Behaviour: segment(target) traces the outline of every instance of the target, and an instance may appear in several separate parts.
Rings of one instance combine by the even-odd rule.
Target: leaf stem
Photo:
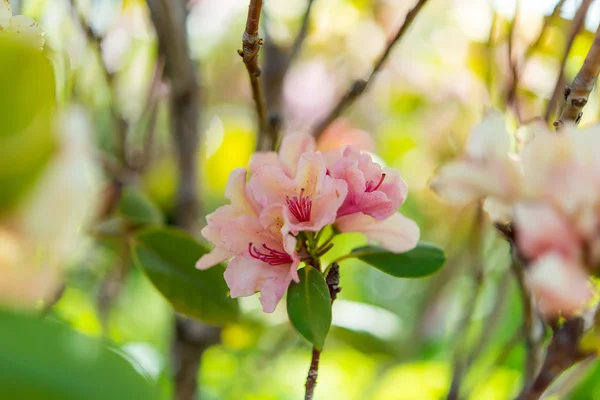
[[[317,378],[321,351],[313,347],[311,362],[305,385],[305,400],[312,400]],[[337,295],[341,290],[339,283],[340,278],[339,273],[339,265],[336,263],[331,263],[329,267],[326,270],[326,281],[329,291],[332,305],[337,297]]]
[[[319,251],[320,251],[329,245],[336,235],[336,233],[334,229],[331,234],[324,243],[320,246]],[[318,242],[323,231],[323,229],[317,236],[317,244]]]

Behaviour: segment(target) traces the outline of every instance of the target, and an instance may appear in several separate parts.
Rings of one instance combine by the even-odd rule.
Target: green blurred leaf
[[[208,323],[219,324],[225,324],[237,318],[239,310],[237,301],[228,296],[228,290],[223,277],[224,267],[220,265],[215,266],[205,272],[195,269],[195,262],[208,251],[186,233],[172,228],[149,228],[137,234],[134,241],[132,249],[134,260],[139,267],[143,269],[156,288],[165,296],[177,311]]]
[[[385,249],[375,246],[366,246],[355,249],[352,252],[357,258],[374,267],[392,276],[403,278],[415,278],[424,277],[432,274],[439,270],[445,262],[445,258],[443,250],[433,244],[419,243],[415,248],[407,252],[398,254],[390,252]]]
[[[72,400],[89,399],[104,400],[155,399],[153,385],[136,372],[132,365],[100,341],[83,335],[72,330],[66,326],[47,322],[38,318],[0,311],[0,338],[0,399],[37,400]]]
[[[136,225],[159,225],[164,222],[163,215],[153,202],[142,192],[136,189],[130,188],[125,188],[119,201],[118,208],[118,213],[128,221]]]
[[[292,324],[300,334],[320,350],[323,346],[331,325],[332,318],[331,301],[328,287],[322,274],[316,269],[312,267],[304,267],[298,271],[300,282],[298,283],[292,282],[288,288],[287,301],[287,310],[289,318]]]
[[[55,82],[53,69],[49,60],[39,51],[26,44],[12,41],[7,38],[0,38],[0,94],[0,166],[0,214],[15,206],[16,202],[31,188],[51,157],[56,147],[56,136],[54,130],[53,112],[55,105]]]

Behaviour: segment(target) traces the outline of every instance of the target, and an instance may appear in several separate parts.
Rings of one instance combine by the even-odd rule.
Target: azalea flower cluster
[[[586,308],[594,298],[594,287],[589,276],[597,275],[600,258],[600,139],[600,127],[596,126],[578,130],[573,126],[566,126],[557,132],[549,130],[547,126],[539,121],[523,127],[516,132],[518,154],[511,152],[511,139],[501,115],[490,111],[481,124],[474,129],[466,144],[466,153],[461,159],[443,167],[431,183],[431,188],[448,201],[460,204],[485,200],[484,205],[493,221],[502,224],[511,222],[518,257],[525,261],[528,285],[536,297],[540,311],[549,317],[570,316]]]
[[[232,297],[250,296],[260,290],[263,311],[272,313],[292,281],[299,281],[297,270],[301,262],[315,260],[331,247],[317,244],[320,231],[332,224],[334,232],[361,232],[372,242],[396,253],[408,251],[416,246],[419,236],[419,229],[415,222],[396,211],[406,199],[408,187],[397,170],[382,167],[373,161],[370,155],[351,145],[323,153],[316,150],[314,139],[306,134],[291,134],[283,139],[278,153],[271,152],[257,153],[250,160],[248,182],[246,169],[236,169],[231,173],[226,190],[226,197],[231,201],[206,217],[207,223],[201,234],[216,246],[211,252],[201,257],[196,266],[200,269],[206,269],[231,258],[224,275]]]

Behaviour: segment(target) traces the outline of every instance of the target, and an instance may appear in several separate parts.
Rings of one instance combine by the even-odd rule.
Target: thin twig
[[[111,94],[111,103],[110,112],[116,128],[117,138],[117,155],[126,170],[128,165],[127,142],[127,134],[129,127],[128,121],[124,119],[114,100],[116,81],[116,74],[107,67],[102,58],[102,45],[103,37],[94,31],[78,7],[75,0],[69,0],[72,13],[78,25],[85,35],[88,41],[93,46],[99,61],[100,69],[104,76],[106,83]]]
[[[280,129],[283,124],[283,84],[289,68],[294,60],[301,51],[302,47],[307,36],[311,12],[313,8],[314,0],[309,0],[306,10],[303,16],[300,29],[290,50],[277,45],[275,41],[271,39],[268,29],[265,29],[265,39],[264,50],[265,58],[263,71],[261,76],[262,80],[270,135],[266,135],[260,136],[257,145],[257,150],[264,151],[273,150],[279,140],[279,133]]]
[[[530,384],[534,378],[541,360],[543,350],[542,345],[544,331],[543,324],[535,309],[530,293],[525,284],[525,278],[522,264],[514,254],[511,269],[515,278],[522,299],[523,319],[522,331],[525,344],[525,353],[524,368],[523,385],[526,386]]]
[[[295,39],[289,56],[290,60],[293,60],[299,53],[303,45],[305,39],[307,35],[311,12],[314,4],[314,0],[308,0],[308,4],[302,19],[301,27]]]
[[[258,118],[259,138],[259,143],[263,136],[271,136],[267,119],[267,111],[260,81],[261,71],[258,61],[260,47],[263,43],[262,39],[259,35],[259,27],[262,8],[262,0],[250,0],[245,30],[242,39],[242,50],[238,50],[238,53],[242,58],[247,70],[251,85],[252,93]]]
[[[310,366],[305,385],[305,400],[312,400],[317,381],[319,364],[321,351],[314,347],[313,348]],[[326,281],[329,291],[332,305],[337,297],[337,294],[342,290],[339,286],[340,277],[339,272],[339,265],[336,263],[332,263],[327,274]]]
[[[313,129],[313,134],[317,139],[332,122],[350,106],[351,106],[358,97],[363,94],[376,75],[380,70],[387,60],[395,44],[400,41],[407,31],[420,11],[427,2],[427,0],[419,0],[415,6],[408,12],[404,21],[394,36],[389,41],[383,53],[381,54],[367,80],[357,79],[351,86],[329,114]]]
[[[585,18],[591,4],[592,0],[583,0],[575,15],[571,25],[571,28],[561,62],[556,84],[552,95],[547,107],[545,115],[545,120],[549,122],[552,116],[555,107],[558,103],[561,93],[565,93],[565,102],[567,95],[564,86],[564,74],[567,60],[571,49],[576,37],[584,26]],[[580,112],[578,112],[573,120],[575,121]],[[590,87],[593,87],[593,81]],[[596,71],[595,78],[598,74]]]

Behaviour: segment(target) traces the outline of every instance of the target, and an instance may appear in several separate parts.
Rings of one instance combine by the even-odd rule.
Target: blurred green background
[[[429,400],[445,398],[457,364],[467,367],[461,397],[478,400],[510,399],[519,391],[523,367],[522,302],[509,266],[508,245],[497,238],[488,222],[484,223],[481,258],[469,251],[473,225],[477,225],[475,207],[459,209],[442,204],[426,187],[438,166],[461,154],[466,135],[488,106],[506,110],[510,128],[543,114],[552,92],[578,1],[565,1],[560,12],[550,17],[557,0],[522,0],[514,23],[516,1],[456,0],[430,0],[366,93],[345,114],[339,129],[354,138],[364,137],[353,129],[368,132],[381,163],[399,169],[410,187],[409,198],[400,211],[419,222],[423,239],[445,247],[448,261],[440,273],[422,280],[394,279],[357,261],[347,261],[341,268],[341,293],[333,307],[334,325],[325,345],[315,399]],[[95,0],[72,3],[55,0],[21,0],[13,3],[14,13],[34,17],[46,31],[44,54],[53,66],[58,107],[80,104],[89,114],[94,152],[106,183],[117,173],[146,201],[152,217],[142,213],[140,223],[172,222],[178,175],[169,133],[168,85],[153,77],[163,64],[157,55],[156,39],[146,3],[138,0]],[[69,266],[63,294],[43,318],[68,325],[85,336],[104,337],[156,386],[155,394],[168,399],[172,389],[171,343],[174,313],[170,305],[132,262],[122,238],[112,236],[113,227],[133,218],[124,204],[100,221],[63,263]],[[224,191],[229,173],[236,167],[245,167],[256,145],[256,123],[247,72],[237,53],[246,17],[246,0],[191,0],[188,4],[187,29],[191,56],[196,64],[202,96],[198,166],[198,193],[203,217],[225,202]],[[402,0],[315,0],[305,45],[284,79],[284,132],[307,131],[325,115],[355,78],[365,77],[413,2]],[[219,343],[205,350],[198,374],[201,399],[261,400],[302,398],[311,349],[289,326],[283,301],[272,315],[263,314],[256,296],[241,299],[242,318],[222,328]],[[302,20],[307,0],[267,0],[263,23],[278,46],[291,46]],[[600,364],[573,371],[568,384],[557,384],[553,399],[600,399]],[[600,2],[593,2],[584,27],[572,46],[565,68],[566,82],[572,79],[587,53],[600,18]],[[28,104],[39,111],[48,104],[30,103],[8,89],[0,91],[16,112],[0,101],[0,141],[18,124],[18,111]],[[136,168],[129,174],[118,170],[121,149],[117,121],[126,121],[126,156]],[[330,260],[365,242],[358,235],[336,237]],[[508,97],[513,82],[508,53],[510,35],[519,77],[515,102]],[[586,108],[583,125],[598,119],[598,95],[595,90]],[[43,165],[43,154],[15,149],[24,165]],[[0,179],[14,179],[10,165],[0,158]],[[8,83],[11,66],[0,66],[1,80]],[[32,102],[43,97],[38,86],[31,94]],[[4,189],[0,201],[16,201]],[[46,70],[32,73],[41,83]],[[19,340],[23,336],[15,334],[5,340]],[[87,36],[83,22],[92,29]],[[108,191],[111,184],[97,184]]]

